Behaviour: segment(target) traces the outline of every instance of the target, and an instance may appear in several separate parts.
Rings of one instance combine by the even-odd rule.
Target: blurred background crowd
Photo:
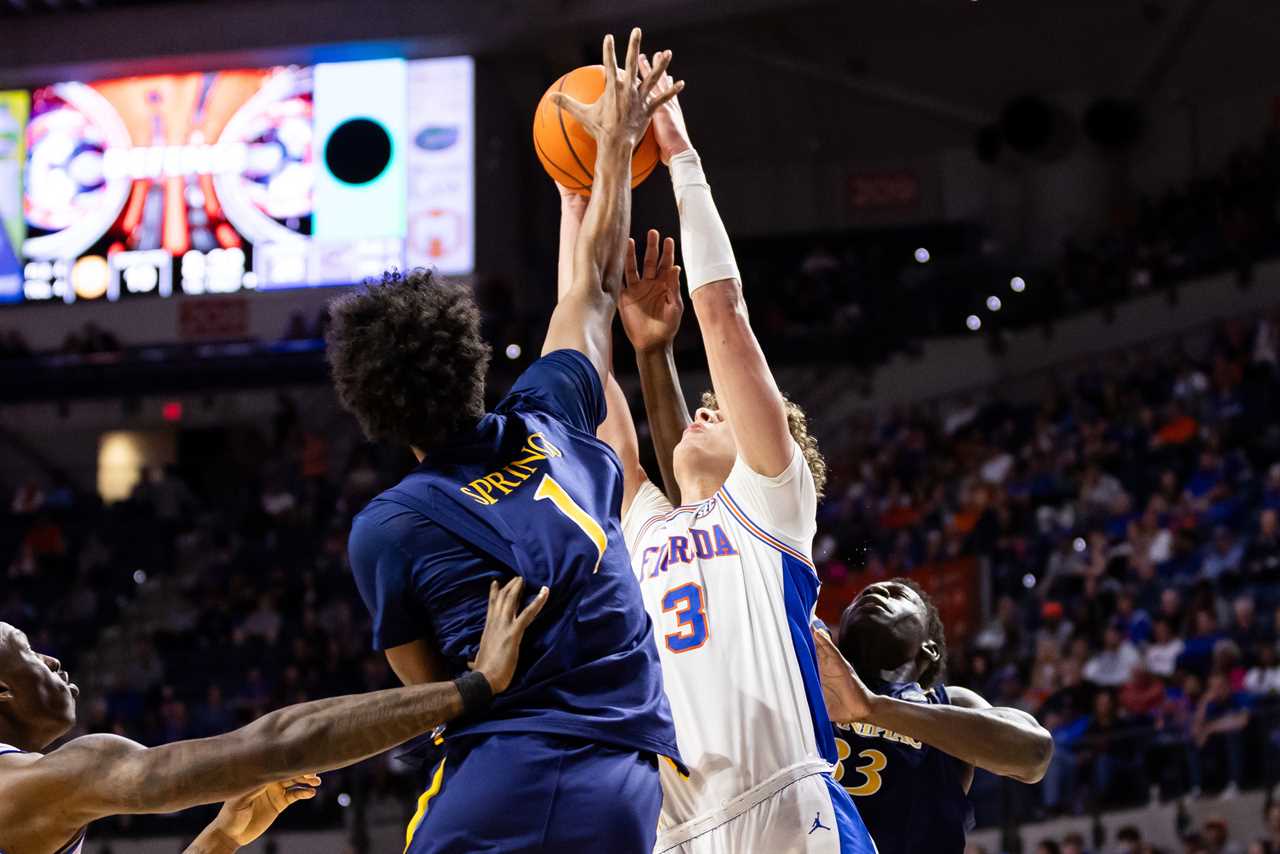
[[[663,19],[631,0],[508,4],[499,28],[484,5],[370,0],[337,24],[294,0],[218,5],[189,0],[0,0],[0,303],[0,415],[0,615],[66,664],[82,687],[80,731],[116,732],[150,745],[226,731],[287,703],[393,685],[346,565],[351,516],[413,465],[407,450],[368,444],[335,405],[323,357],[325,328],[334,269],[371,271],[385,258],[431,257],[473,285],[493,348],[489,403],[537,356],[555,291],[556,197],[528,141],[531,110],[552,79],[598,56],[598,34],[642,22],[647,45],[671,47],[689,88],[681,98],[743,272],[752,324],[786,393],[805,407],[831,471],[813,551],[824,585],[818,613],[830,625],[866,583],[901,575],[917,580],[939,603],[950,641],[947,681],[1038,717],[1057,746],[1046,778],[1034,787],[977,774],[972,854],[1280,854],[1280,171],[1280,101],[1271,89],[1280,7],[1271,0],[851,4],[820,0],[663,4]],[[122,114],[160,116],[172,92],[215,91],[223,69],[255,81],[298,78],[302,85],[255,118],[245,173],[216,180],[197,169],[165,183],[134,175],[127,193],[95,184],[102,128],[62,100],[59,80],[83,79],[130,106]],[[321,153],[314,69],[384,58],[406,75],[466,72],[412,104],[401,141],[408,176],[325,199],[350,221],[319,214],[334,163]],[[421,787],[412,762],[388,755],[329,776],[317,798],[284,814],[280,831],[321,829],[363,854],[380,827],[399,837]],[[95,824],[87,850],[128,853],[189,835],[209,814],[199,810]],[[166,146],[201,153],[204,112],[187,129],[140,122],[122,144],[138,165]],[[634,192],[633,228],[679,233],[662,169]],[[690,396],[707,381],[692,310],[675,348]],[[361,230],[392,204],[406,212],[386,246]],[[624,344],[614,360],[638,415],[639,388]],[[30,254],[27,237],[64,246],[67,257]],[[328,227],[364,235],[320,248]],[[361,99],[338,94],[328,104],[364,110]]]
[[[1034,714],[1053,732],[1057,751],[1043,783],[1014,789],[980,773],[972,795],[980,825],[1029,820],[1183,797],[1220,797],[1280,782],[1280,655],[1280,427],[1273,415],[1280,407],[1280,317],[1223,323],[1194,340],[1122,352],[1047,382],[1041,396],[1014,402],[990,391],[941,405],[902,408],[845,422],[814,550],[825,585],[821,610],[835,616],[864,584],[962,559],[981,560],[990,580],[991,620],[974,626],[953,623],[948,680]],[[197,466],[150,471],[126,500],[109,504],[57,480],[16,483],[0,527],[5,573],[0,619],[31,628],[33,643],[68,662],[85,688],[82,728],[117,732],[150,744],[226,731],[284,703],[391,685],[385,661],[370,650],[368,619],[355,594],[345,559],[346,535],[352,514],[409,466],[406,453],[362,444],[350,424],[312,425],[283,394],[267,429],[239,433]],[[413,785],[374,761],[325,793],[331,806],[351,788],[411,796]],[[127,826],[194,819],[121,820]]]

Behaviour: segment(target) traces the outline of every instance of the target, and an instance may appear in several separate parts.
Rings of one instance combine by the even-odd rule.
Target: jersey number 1
[[[596,546],[598,554],[593,573],[598,572],[607,544],[607,536],[600,524],[579,505],[574,500],[562,486],[549,475],[544,475],[534,495],[535,501],[550,500],[555,507],[581,529]]]

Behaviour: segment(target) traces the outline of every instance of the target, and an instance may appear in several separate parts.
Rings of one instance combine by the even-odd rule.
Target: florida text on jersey
[[[729,822],[755,828],[747,850],[863,851],[871,848],[850,801],[828,776],[837,756],[822,696],[810,626],[820,585],[810,555],[816,512],[816,490],[802,453],[796,445],[790,465],[778,477],[762,477],[739,458],[722,488],[700,504],[674,508],[649,481],[642,484],[622,524],[644,601],[651,616],[681,752],[690,770],[688,777],[665,765],[662,769],[664,799],[658,851],[674,849]],[[771,826],[765,828],[744,814],[771,801]],[[824,840],[842,840],[832,849]]]

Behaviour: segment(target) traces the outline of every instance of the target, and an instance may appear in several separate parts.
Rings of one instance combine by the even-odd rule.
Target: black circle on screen
[[[374,180],[384,172],[390,162],[392,151],[392,142],[386,130],[381,124],[366,118],[356,118],[347,121],[333,129],[325,146],[325,163],[335,177],[348,184],[365,184]]]

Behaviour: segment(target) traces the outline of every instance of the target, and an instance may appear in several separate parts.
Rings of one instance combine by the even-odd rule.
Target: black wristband
[[[461,695],[464,715],[469,715],[487,708],[491,703],[494,695],[487,678],[482,674],[476,671],[469,671],[452,681]]]

